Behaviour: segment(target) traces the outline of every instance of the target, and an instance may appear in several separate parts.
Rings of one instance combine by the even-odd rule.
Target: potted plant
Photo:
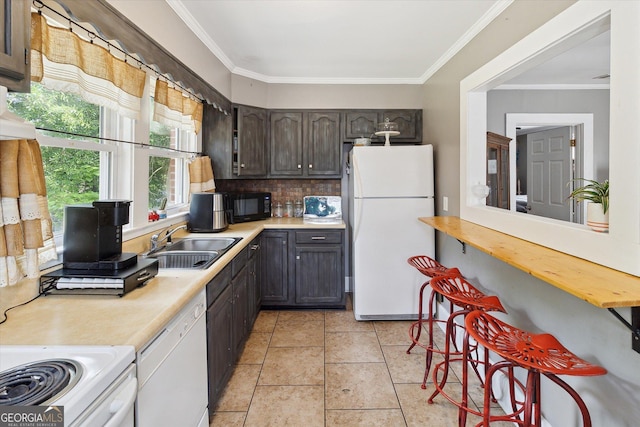
[[[608,231],[609,225],[609,181],[605,180],[602,182],[582,178],[578,178],[573,181],[581,181],[586,184],[576,188],[570,193],[569,197],[577,201],[588,201],[587,208],[587,224],[593,231],[604,232]]]

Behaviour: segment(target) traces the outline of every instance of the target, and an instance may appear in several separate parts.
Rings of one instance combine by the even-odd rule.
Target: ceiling
[[[178,15],[225,65],[233,73],[272,83],[398,83],[421,84],[509,4],[510,0],[263,0],[166,0]]]
[[[227,0],[165,0],[198,37],[232,73],[269,83],[319,83],[422,84],[511,3],[511,0]],[[609,84],[608,79],[592,79],[608,72],[608,41],[601,38],[584,49],[576,49],[507,83],[516,85],[547,84]]]

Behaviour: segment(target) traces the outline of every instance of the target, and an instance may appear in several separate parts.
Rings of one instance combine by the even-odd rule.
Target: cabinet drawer
[[[313,243],[317,243],[338,244],[342,243],[342,231],[296,231],[296,244]]]
[[[228,265],[219,273],[207,284],[206,291],[207,303],[207,307],[211,306],[231,281],[231,267]]]

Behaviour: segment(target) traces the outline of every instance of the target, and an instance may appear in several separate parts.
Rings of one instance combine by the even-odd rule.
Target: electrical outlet
[[[442,204],[443,211],[448,211],[448,197],[443,195]]]

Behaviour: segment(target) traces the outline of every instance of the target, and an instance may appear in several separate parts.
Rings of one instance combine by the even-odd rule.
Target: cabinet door
[[[262,257],[261,274],[261,278],[262,306],[286,305],[292,302],[291,294],[289,291],[289,270],[288,259],[289,245],[288,240],[289,236],[287,231],[277,231],[269,230],[262,233],[261,253]]]
[[[330,305],[344,305],[344,283],[342,245],[315,244],[317,245],[297,245],[295,253],[295,280],[296,304],[301,305],[325,306]]]
[[[306,136],[304,141],[306,156],[304,167],[308,176],[312,177],[317,176],[334,176],[339,177],[341,172],[341,167],[342,145],[340,131],[340,113],[336,112],[310,112],[306,114],[305,121]]]
[[[260,241],[257,237],[249,246],[249,259],[247,263],[248,275],[249,303],[249,313],[250,325],[249,330],[251,329],[259,311],[261,303],[260,274],[260,268],[261,262],[260,258],[261,254],[260,249]]]
[[[303,116],[302,112],[270,112],[270,138],[271,160],[270,174],[274,176],[303,176]]]
[[[209,406],[213,409],[231,375],[234,361],[233,357],[232,312],[233,293],[231,285],[227,287],[207,310],[207,334],[209,394]]]
[[[370,137],[376,130],[376,125],[378,121],[378,113],[375,111],[349,111],[345,113],[345,139],[352,142],[354,138],[363,137]]]
[[[30,2],[22,0],[0,0],[0,21],[1,25],[0,36],[0,85],[4,86],[13,91],[29,92],[30,78],[29,52],[31,27],[30,22]]]
[[[240,353],[249,329],[249,307],[248,278],[248,270],[245,266],[232,281],[233,293],[233,338],[234,360]]]
[[[267,130],[266,112],[265,110],[243,106],[239,106],[237,114],[238,139],[237,150],[237,176],[243,176],[264,177],[267,173],[266,128]]]
[[[391,142],[421,142],[422,138],[422,110],[387,110],[380,113],[379,118],[379,122],[385,122],[386,118],[391,122],[397,123],[400,134],[397,136],[391,137]]]

